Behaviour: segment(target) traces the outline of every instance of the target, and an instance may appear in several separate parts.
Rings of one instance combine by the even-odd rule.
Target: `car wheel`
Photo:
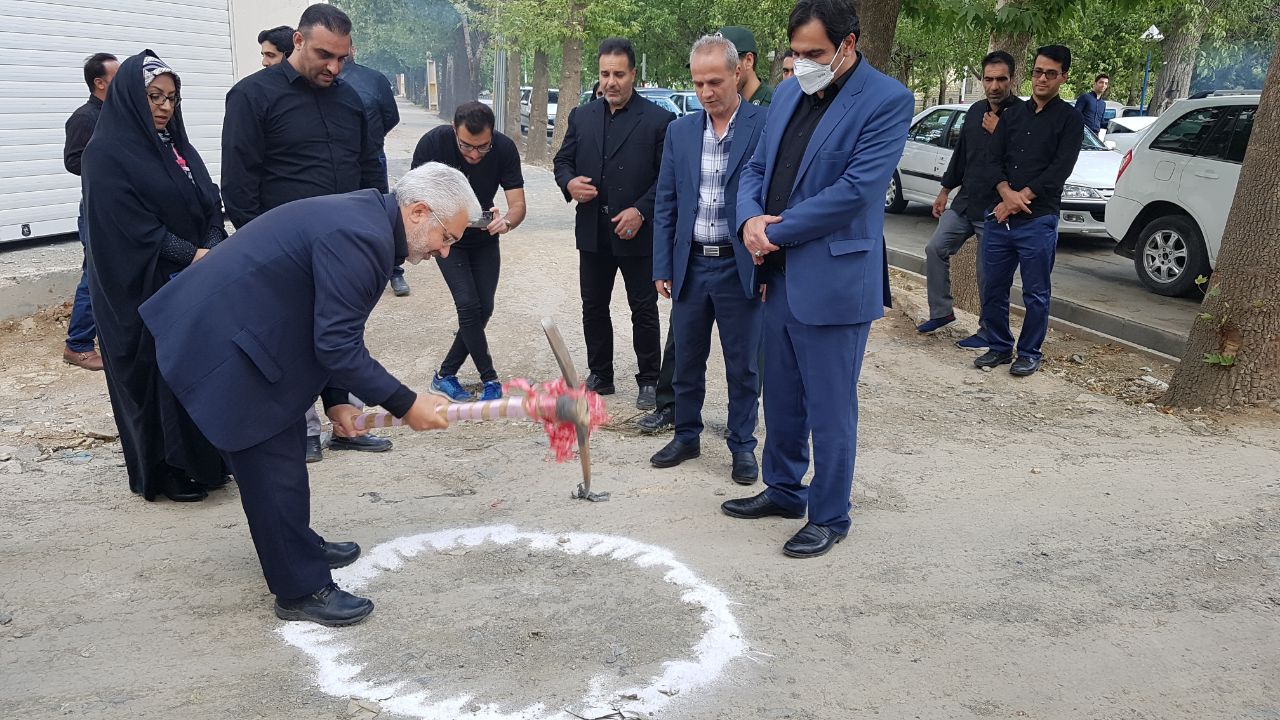
[[[1153,292],[1167,296],[1181,296],[1191,294],[1196,288],[1196,278],[1210,272],[1207,252],[1201,232],[1194,222],[1188,216],[1171,215],[1158,218],[1147,224],[1139,236],[1134,255],[1135,268],[1140,281]]]
[[[904,198],[901,191],[899,174],[895,171],[892,176],[888,187],[886,191],[885,202],[885,211],[894,214],[899,214],[904,211],[908,203]]]

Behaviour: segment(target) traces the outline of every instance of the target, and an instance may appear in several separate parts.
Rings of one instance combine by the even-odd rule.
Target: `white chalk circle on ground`
[[[349,567],[334,572],[334,580],[345,589],[358,592],[383,571],[395,571],[420,553],[434,554],[491,543],[503,546],[522,545],[534,550],[602,558],[665,571],[662,580],[682,588],[681,601],[704,608],[700,618],[707,630],[692,646],[692,658],[663,662],[663,672],[644,687],[622,687],[618,679],[604,675],[593,678],[577,712],[591,718],[619,710],[648,714],[656,712],[678,695],[685,699],[690,691],[712,684],[731,661],[748,650],[726,596],[676,559],[670,550],[621,537],[595,534],[522,532],[509,525],[448,530],[405,537],[377,545]],[[338,698],[353,698],[377,701],[384,711],[423,720],[568,720],[574,716],[532,699],[525,708],[510,713],[473,696],[446,697],[447,688],[432,692],[401,690],[406,683],[362,680],[363,666],[342,659],[354,649],[343,642],[343,631],[304,622],[290,622],[276,631],[286,642],[307,654],[316,663],[316,683],[323,692]],[[377,611],[371,621],[379,621]]]

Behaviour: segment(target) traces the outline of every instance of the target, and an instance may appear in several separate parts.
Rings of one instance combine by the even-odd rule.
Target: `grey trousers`
[[[928,300],[931,319],[945,317],[954,311],[950,277],[950,258],[960,251],[969,237],[976,236],[981,240],[984,224],[980,221],[972,221],[949,207],[940,218],[935,232],[926,245],[926,268]],[[981,263],[978,267],[978,284],[981,289]]]
[[[322,433],[322,421],[316,409],[314,400],[312,405],[307,411],[305,416],[306,422],[306,433],[307,437],[320,437]],[[353,395],[349,395],[349,401],[356,407],[362,410],[366,407],[360,399]]]

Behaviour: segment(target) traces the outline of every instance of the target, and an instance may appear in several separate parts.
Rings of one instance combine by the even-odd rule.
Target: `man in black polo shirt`
[[[1056,255],[1057,229],[1063,188],[1079,156],[1085,123],[1078,111],[1059,97],[1059,89],[1069,76],[1071,50],[1058,44],[1038,48],[1033,67],[1033,99],[1010,108],[1003,116],[990,145],[994,174],[991,180],[1001,199],[986,221],[980,260],[983,276],[981,321],[989,336],[989,351],[973,361],[980,368],[1013,363],[1010,372],[1018,377],[1036,373],[1041,363],[1041,346],[1047,333],[1051,293],[1050,277]],[[1015,363],[1009,320],[1009,293],[1016,268],[1021,273],[1025,316],[1017,344],[1017,358]]]
[[[919,333],[933,332],[955,320],[950,281],[950,258],[961,250],[968,238],[975,235],[981,240],[985,213],[996,202],[994,189],[983,181],[993,173],[988,151],[989,141],[998,124],[1000,115],[1009,107],[1022,101],[1011,94],[1010,82],[1015,68],[1014,58],[1005,51],[993,51],[982,60],[982,81],[985,97],[970,107],[961,121],[960,137],[941,182],[941,189],[933,205],[933,215],[940,221],[926,248],[926,272],[930,319],[916,327]],[[956,343],[960,348],[979,349],[988,347],[985,334],[981,331]],[[957,187],[961,188],[948,207],[949,194]]]
[[[437,263],[453,297],[458,316],[459,330],[431,385],[432,390],[460,403],[476,399],[458,381],[457,374],[469,355],[472,359],[483,383],[481,401],[502,398],[502,387],[489,352],[485,328],[493,312],[500,267],[499,237],[513,229],[524,220],[526,208],[520,157],[514,141],[494,129],[495,118],[491,108],[479,102],[473,101],[461,104],[456,111],[452,126],[438,126],[424,135],[416,147],[412,160],[414,168],[428,162],[439,162],[462,171],[481,205],[492,213],[491,217],[469,227],[446,258],[438,258]],[[504,190],[508,211],[504,216],[493,203],[499,186]]]
[[[305,9],[293,38],[294,50],[285,61],[259,71],[238,82],[227,94],[222,143],[222,194],[227,217],[239,229],[266,211],[295,200],[372,188],[387,192],[387,177],[380,164],[377,147],[372,140],[361,99],[354,89],[338,78],[351,49],[351,22],[346,14],[329,4],[315,4]],[[329,447],[379,452],[391,449],[390,441],[368,435],[348,438],[335,435]],[[321,460],[321,423],[313,408],[308,415],[307,461]]]

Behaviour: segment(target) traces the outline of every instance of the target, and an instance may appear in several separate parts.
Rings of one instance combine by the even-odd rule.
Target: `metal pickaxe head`
[[[606,501],[609,497],[609,493],[591,493],[591,477],[589,435],[589,412],[584,398],[574,423],[577,429],[579,451],[583,480],[571,497],[578,499],[585,499],[593,502]],[[581,386],[580,378],[554,319],[547,317],[542,320],[543,328],[566,385],[573,389]],[[557,415],[561,411],[557,408]]]

